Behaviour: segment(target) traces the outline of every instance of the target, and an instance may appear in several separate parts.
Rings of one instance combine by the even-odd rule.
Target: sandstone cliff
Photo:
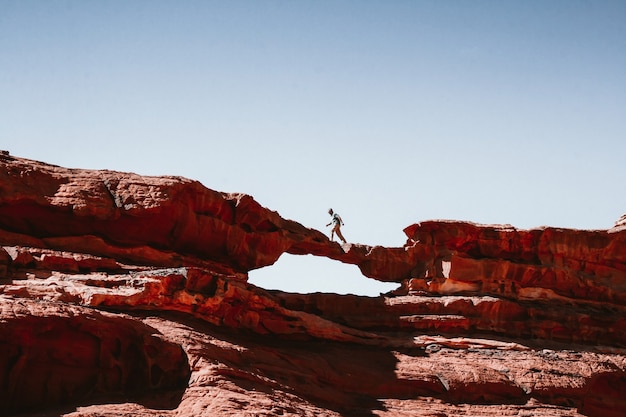
[[[407,243],[399,248],[336,244],[322,234],[263,207],[248,195],[215,192],[194,181],[176,177],[144,177],[129,173],[68,169],[1,153],[0,162],[0,415],[74,416],[296,416],[573,415],[622,416],[626,407],[626,232],[620,219],[612,230],[585,231],[548,228],[521,231],[509,226],[446,221],[423,222],[406,227]],[[342,296],[331,294],[293,294],[264,290],[246,282],[248,271],[273,264],[282,253],[317,255],[358,266],[366,278],[398,283],[398,290],[381,297]]]

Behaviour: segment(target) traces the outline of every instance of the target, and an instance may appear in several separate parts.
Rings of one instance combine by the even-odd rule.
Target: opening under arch
[[[365,296],[375,296],[398,288],[401,284],[381,282],[364,276],[356,265],[345,264],[328,258],[309,255],[299,255],[283,254],[275,264],[249,272],[249,282],[264,289],[307,294],[318,292],[342,294],[351,294]]]

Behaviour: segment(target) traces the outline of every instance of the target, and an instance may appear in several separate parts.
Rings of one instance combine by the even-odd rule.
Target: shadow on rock
[[[23,301],[14,304],[13,317],[1,317],[0,327],[0,415],[11,415],[66,406],[77,406],[102,402],[146,401],[150,407],[169,409],[176,408],[182,395],[182,389],[175,395],[171,393],[187,385],[190,374],[187,356],[180,345],[162,339],[156,330],[139,321],[123,316],[116,316],[74,306],[67,307],[52,303],[43,305]],[[154,397],[146,396],[149,392],[167,390],[170,395]]]
[[[288,340],[258,335],[243,331],[228,331],[180,313],[159,313],[159,317],[177,322],[183,327],[181,333],[186,338],[187,350],[191,361],[208,360],[215,364],[212,372],[219,379],[233,384],[232,389],[241,389],[247,392],[260,392],[271,395],[278,391],[297,396],[322,409],[331,410],[346,416],[373,416],[375,410],[384,410],[384,404],[378,398],[396,398],[413,397],[420,394],[429,395],[443,392],[444,388],[439,380],[419,380],[407,381],[399,380],[396,374],[398,360],[388,348],[345,343],[323,340]]]

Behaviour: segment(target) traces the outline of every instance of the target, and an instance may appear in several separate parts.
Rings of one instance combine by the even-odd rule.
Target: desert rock
[[[260,205],[251,196],[213,191],[195,181],[176,177],[144,177],[129,173],[64,168],[1,153],[0,158],[0,391],[1,415],[75,416],[342,416],[524,415],[547,416],[623,416],[626,405],[626,232],[619,220],[612,229],[590,231],[549,228],[522,231],[507,225],[484,225],[452,221],[425,221],[406,227],[407,243],[398,249],[354,244],[343,247],[317,232]],[[398,290],[376,297],[328,294],[296,294],[264,290],[247,282],[248,271],[273,264],[283,253],[316,255],[359,266],[365,278],[398,283]]]

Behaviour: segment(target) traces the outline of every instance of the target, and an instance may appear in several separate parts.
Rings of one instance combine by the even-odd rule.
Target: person
[[[328,212],[331,216],[331,222],[326,225],[327,227],[333,224],[333,227],[331,231],[331,237],[330,235],[331,240],[334,240],[334,234],[336,233],[339,238],[344,242],[342,243],[347,243],[344,237],[341,232],[340,227],[344,224],[339,214],[335,213],[334,213],[332,208],[330,208]]]

